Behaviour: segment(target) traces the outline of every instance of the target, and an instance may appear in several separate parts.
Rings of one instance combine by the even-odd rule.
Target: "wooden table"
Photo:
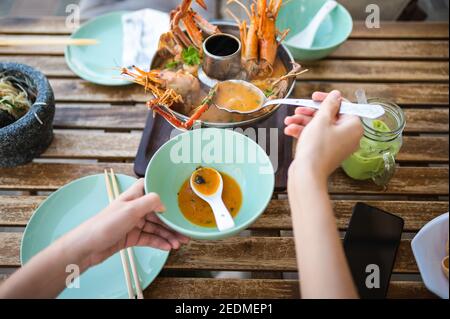
[[[405,231],[398,254],[389,291],[389,298],[433,298],[421,281],[410,245],[412,237],[425,223],[448,210],[449,110],[448,23],[390,23],[384,22],[381,29],[368,30],[360,23],[356,23],[350,40],[326,60],[308,64],[311,70],[298,81],[294,96],[308,98],[314,90],[329,91],[335,87],[351,98],[356,88],[364,88],[369,96],[382,97],[394,100],[403,107],[407,118],[403,148],[398,156],[399,167],[388,188],[383,190],[369,182],[353,182],[339,170],[330,178],[329,188],[333,198],[339,229],[345,231],[355,201],[363,201],[399,215],[405,220]],[[105,167],[113,167],[116,172],[133,175],[133,161],[144,125],[146,110],[144,103],[147,98],[141,87],[109,88],[95,85],[80,79],[69,70],[64,61],[62,47],[0,47],[0,61],[14,61],[28,64],[41,70],[48,76],[55,92],[57,107],[55,122],[55,138],[49,149],[34,163],[11,169],[0,169],[0,213],[0,269],[3,279],[14,269],[20,266],[19,251],[22,232],[33,211],[50,192],[79,177],[102,172]],[[217,242],[192,241],[189,245],[171,254],[162,274],[145,292],[147,298],[201,298],[205,297],[230,298],[299,298],[298,281],[283,278],[283,272],[297,272],[289,209],[285,193],[277,193],[266,211],[252,227],[252,236],[241,236]],[[0,39],[62,37],[69,33],[61,19],[6,19],[0,19]],[[202,278],[198,270],[251,271],[252,279],[222,279]]]

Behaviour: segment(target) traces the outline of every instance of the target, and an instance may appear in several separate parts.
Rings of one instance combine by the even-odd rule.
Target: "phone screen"
[[[354,207],[348,230],[344,239],[344,248],[352,275],[356,286],[357,286],[360,297],[364,299],[378,299],[386,297],[390,279],[395,260],[396,255],[400,242],[404,224],[403,219],[399,217],[362,203],[357,203]]]

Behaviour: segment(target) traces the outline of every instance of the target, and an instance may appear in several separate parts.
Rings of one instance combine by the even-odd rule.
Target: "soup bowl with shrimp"
[[[173,137],[158,150],[148,165],[145,176],[145,187],[146,193],[155,192],[159,195],[166,208],[165,212],[158,214],[159,218],[169,227],[191,238],[203,240],[216,240],[232,236],[249,227],[263,212],[271,199],[274,188],[274,169],[271,161],[262,147],[250,138],[238,132],[214,128],[195,129]],[[211,207],[194,193],[189,182],[192,177],[205,192],[211,191],[207,187],[217,188],[217,181],[212,174],[208,174],[209,169],[204,169],[201,176],[193,174],[200,168],[212,168],[221,174],[223,185],[222,199],[224,203],[234,220],[234,227],[221,232],[217,227]]]
[[[189,94],[184,94],[183,102],[174,103],[170,110],[170,116],[173,116],[175,121],[186,123],[199,108],[200,102],[208,93],[211,88],[207,86],[198,79],[197,71],[193,72],[194,76],[190,76],[185,72],[181,73],[172,69],[165,69],[159,75],[168,85],[183,93],[189,92]],[[291,54],[284,44],[280,43],[276,51],[276,58],[273,65],[273,70],[270,76],[255,76],[250,82],[254,84],[268,95],[279,91],[279,94],[272,95],[277,98],[286,98],[290,96],[295,87],[295,77],[285,75],[299,73],[301,66],[295,63],[295,61]],[[253,125],[273,115],[281,105],[275,105],[250,114],[245,114],[231,113],[219,108],[213,102],[207,109],[198,119],[202,127],[215,127],[219,128],[244,127]],[[219,28],[223,32],[238,37],[239,35],[239,27],[235,23],[228,21],[216,21],[212,23]],[[150,67],[152,70],[164,69],[171,63],[155,54]],[[278,83],[274,89],[273,83]]]

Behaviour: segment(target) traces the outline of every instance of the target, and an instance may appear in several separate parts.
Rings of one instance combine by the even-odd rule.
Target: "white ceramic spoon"
[[[195,177],[200,170],[205,168],[199,168],[191,174],[190,183],[191,187],[196,195],[208,203],[212,209],[215,219],[219,231],[224,231],[233,228],[235,225],[234,221],[230,213],[222,200],[223,182],[221,175],[219,172],[211,168],[207,169],[212,170],[219,176],[219,185],[214,193],[210,195],[206,195],[198,191],[195,184]]]
[[[314,17],[305,29],[299,33],[296,34],[286,41],[289,45],[296,47],[303,48],[307,49],[312,47],[313,42],[317,32],[320,26],[324,20],[329,14],[339,4],[335,1],[331,0],[326,2]]]
[[[261,90],[253,84],[249,82],[241,80],[228,80],[228,81],[241,84],[252,90],[259,95],[262,102],[258,108],[247,111],[234,110],[216,104],[217,108],[233,113],[250,114],[259,111],[264,108],[269,106],[281,104],[284,105],[289,105],[319,109],[321,105],[321,102],[316,102],[312,100],[304,99],[278,99],[268,100],[262,90]],[[355,115],[363,118],[374,119],[381,117],[385,112],[384,108],[380,105],[374,104],[358,104],[342,101],[339,113],[342,114],[346,114]]]

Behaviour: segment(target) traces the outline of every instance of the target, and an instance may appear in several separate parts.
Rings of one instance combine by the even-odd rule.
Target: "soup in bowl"
[[[166,211],[156,215],[169,227],[189,237],[196,239],[215,240],[232,236],[249,227],[263,212],[271,199],[274,188],[274,170],[271,162],[264,149],[251,139],[240,133],[226,129],[207,128],[189,131],[174,137],[162,146],[154,155],[147,168],[145,178],[145,193],[154,192],[158,194],[166,207]],[[234,219],[235,227],[224,231],[218,231],[212,212],[208,210],[207,204],[196,198],[190,189],[189,180],[191,176],[199,167],[208,167],[217,170],[222,176],[224,187],[222,198]]]

